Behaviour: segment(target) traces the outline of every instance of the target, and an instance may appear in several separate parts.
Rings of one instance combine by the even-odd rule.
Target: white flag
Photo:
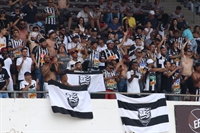
[[[138,133],[158,133],[165,132],[169,131],[169,122],[167,109],[165,95],[163,94],[152,94],[148,96],[140,98],[131,98],[117,93],[116,95],[118,103],[119,109],[119,111],[124,128],[127,133],[131,132]]]
[[[84,72],[78,72],[80,73],[76,72],[70,73],[69,72],[67,73],[68,79],[68,83],[72,85],[88,85],[88,91],[91,92],[95,92],[106,91],[104,82],[103,75],[101,72],[92,72],[88,73]]]
[[[48,86],[49,96],[51,104],[52,110],[54,113],[69,114],[74,117],[89,119],[92,119],[93,117],[91,103],[90,95],[88,91],[87,92],[87,87],[86,85],[80,86],[67,86],[56,81],[52,80],[51,79],[48,83]]]

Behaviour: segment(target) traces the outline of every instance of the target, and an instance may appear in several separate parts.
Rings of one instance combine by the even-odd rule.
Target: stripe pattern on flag
[[[165,95],[163,94],[152,94],[148,96],[140,98],[132,98],[117,93],[116,95],[119,109],[119,112],[121,117],[122,123],[126,132],[143,133],[157,133],[169,131],[169,122],[167,109]]]
[[[73,117],[75,117],[87,119],[92,119],[93,117],[92,109],[91,105],[91,101],[89,92],[87,91],[87,87],[86,85],[78,86],[67,86],[60,83],[56,81],[52,80],[51,79],[48,83],[48,88],[50,101],[51,103],[52,111],[55,113],[68,114],[72,116]]]

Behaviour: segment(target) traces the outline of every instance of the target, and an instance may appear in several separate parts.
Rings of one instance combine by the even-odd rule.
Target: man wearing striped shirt
[[[45,30],[46,34],[47,34],[49,30],[53,29],[54,31],[56,28],[56,15],[59,16],[60,14],[58,10],[57,5],[55,5],[53,0],[48,0],[48,6],[44,8],[44,11],[42,15],[44,19],[45,17]]]

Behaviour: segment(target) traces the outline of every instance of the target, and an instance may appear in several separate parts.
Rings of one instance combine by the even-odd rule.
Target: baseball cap
[[[115,35],[117,33],[113,31],[112,32],[108,32],[108,34],[112,34]]]
[[[127,10],[126,13],[132,13],[132,10]]]
[[[154,62],[152,59],[148,59],[147,62],[147,64],[150,64]]]
[[[37,22],[36,25],[39,25],[37,26],[42,27],[43,24],[41,22]]]
[[[27,71],[27,72],[24,73],[24,76],[31,75],[31,73]]]
[[[91,32],[92,31],[93,32],[97,32],[97,28],[92,28]]]
[[[139,35],[136,35],[134,39],[134,40],[139,39],[141,39]]]
[[[2,13],[6,13],[7,12],[3,9],[0,10],[1,15]]]
[[[73,33],[72,38],[79,38],[79,35],[78,34],[74,34]]]
[[[20,6],[17,2],[14,6],[14,8],[20,8]]]
[[[88,36],[84,33],[80,35],[80,38],[86,37]]]
[[[98,42],[96,41],[92,41],[91,44],[91,46],[96,43],[98,44]]]
[[[44,38],[42,38],[38,41],[41,43],[47,40]]]
[[[105,43],[107,44],[114,43],[112,40],[109,40]]]
[[[155,14],[154,10],[150,10],[149,13],[149,14],[154,15],[155,15]]]
[[[37,37],[38,35],[38,33],[36,32],[31,32],[31,37]]]
[[[48,31],[48,34],[50,35],[56,32],[52,29]]]

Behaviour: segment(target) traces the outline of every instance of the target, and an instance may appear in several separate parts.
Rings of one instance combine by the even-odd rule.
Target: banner
[[[87,87],[86,85],[80,86],[67,86],[60,83],[56,81],[52,80],[51,79],[48,83],[48,88],[52,111],[55,113],[68,114],[72,116],[73,117],[75,117],[87,119],[92,119],[93,117],[91,103],[90,95],[88,91],[87,92]]]
[[[175,105],[175,112],[176,132],[179,133],[200,133],[200,106],[196,105]]]
[[[89,73],[83,72],[74,72],[72,73],[67,73],[68,79],[68,83],[72,85],[89,85],[88,87],[88,91],[91,92],[95,92],[106,91],[104,82],[103,75],[101,72],[93,72]]]
[[[124,128],[127,133],[131,132],[138,133],[156,133],[165,132],[169,131],[169,122],[167,109],[165,95],[163,94],[152,94],[148,96],[140,98],[132,98],[116,93],[116,95],[118,103],[119,110],[122,122]]]

